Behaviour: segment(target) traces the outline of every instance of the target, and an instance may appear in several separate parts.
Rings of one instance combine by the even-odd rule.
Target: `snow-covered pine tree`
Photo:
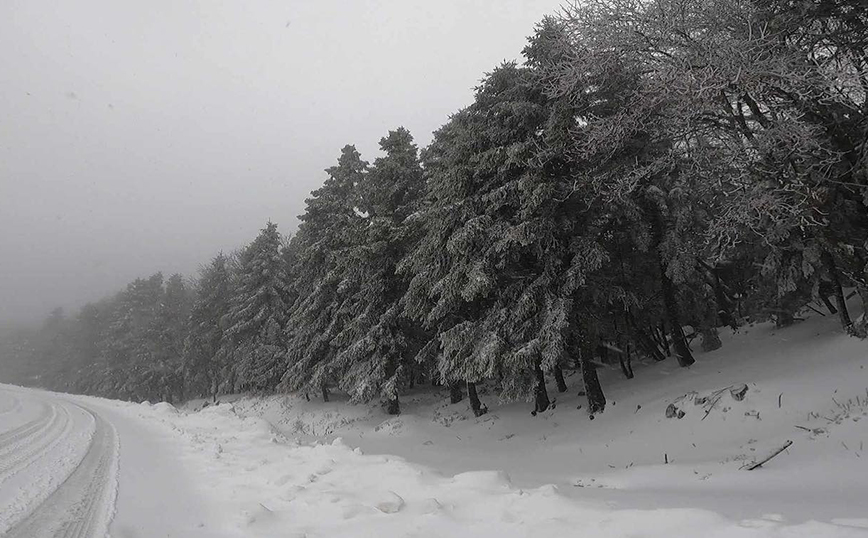
[[[582,4],[572,5],[560,19],[567,29],[567,54],[548,70],[552,93],[580,98],[590,89],[602,94],[601,103],[612,105],[589,117],[576,153],[599,163],[609,162],[609,172],[599,177],[643,207],[646,223],[660,242],[652,249],[659,254],[662,296],[677,354],[684,365],[692,361],[678,329],[684,283],[695,283],[696,254],[713,262],[728,262],[744,242],[756,242],[764,252],[766,276],[779,281],[777,292],[766,308],[779,313],[779,322],[786,324],[807,299],[800,291],[805,281],[823,279],[840,301],[839,283],[864,284],[866,222],[864,157],[864,88],[853,79],[853,51],[863,50],[868,34],[851,1],[827,5],[771,1],[761,5],[731,1],[685,5],[677,0],[664,0],[653,5],[640,3],[619,5],[610,10]],[[680,226],[695,217],[704,225],[707,242],[699,252],[681,233]],[[844,328],[852,328],[846,305],[837,310]],[[838,29],[832,45],[827,32],[816,32],[818,26]],[[765,27],[769,33],[756,34],[755,27]],[[690,38],[702,31],[702,41]]]
[[[226,256],[220,252],[207,266],[202,267],[196,286],[196,295],[190,317],[189,331],[186,339],[184,353],[184,373],[186,389],[190,395],[216,397],[220,386],[220,372],[227,366],[226,361],[224,341],[224,333],[221,321],[228,312],[229,302],[232,295],[231,279]]]
[[[403,302],[407,314],[438,334],[437,347],[427,346],[422,352],[437,356],[438,373],[444,383],[497,379],[503,399],[534,398],[536,412],[549,407],[542,370],[552,370],[563,361],[571,301],[561,295],[569,254],[568,244],[560,240],[567,230],[574,230],[566,213],[557,209],[561,186],[567,186],[562,159],[547,139],[563,127],[551,121],[550,106],[531,70],[508,62],[491,72],[477,89],[474,104],[456,114],[436,133],[434,143],[423,153],[428,186],[427,203],[421,215],[426,233],[401,266],[401,273],[413,276]]]
[[[333,369],[336,350],[331,343],[350,319],[350,299],[360,285],[363,275],[360,266],[352,255],[352,247],[361,244],[368,217],[360,209],[359,185],[364,182],[368,166],[353,145],[347,145],[342,150],[337,165],[326,170],[328,177],[321,188],[314,191],[306,201],[306,212],[299,217],[301,224],[289,247],[290,272],[294,276],[291,315],[286,331],[288,368],[282,380],[283,386],[290,390],[320,393],[327,399],[329,385],[336,381]]]
[[[155,361],[156,349],[155,342],[159,327],[157,321],[164,293],[162,273],[157,273],[146,279],[138,278],[127,286],[125,290],[117,295],[112,302],[109,325],[101,346],[103,361],[98,385],[94,387],[97,394],[116,398],[137,400],[154,399],[150,386],[145,382]]]
[[[183,354],[184,342],[187,332],[192,299],[190,291],[180,274],[173,274],[166,281],[160,303],[148,337],[153,350],[149,364],[146,365],[144,385],[150,387],[147,391],[157,400],[173,402],[183,397]]]
[[[391,414],[400,413],[399,394],[408,385],[418,366],[413,360],[425,336],[420,326],[403,316],[399,301],[405,292],[408,279],[395,273],[396,267],[417,235],[418,224],[411,216],[419,207],[423,183],[417,148],[409,132],[402,127],[380,140],[380,147],[386,155],[377,159],[360,184],[360,205],[367,217],[358,243],[349,246],[345,255],[360,271],[361,281],[346,302],[349,320],[331,343],[336,352],[333,370],[342,388],[359,402],[381,397],[387,402],[386,409]]]
[[[229,304],[228,310],[222,321],[226,337],[231,346],[235,390],[267,391],[275,389],[286,369],[284,332],[288,318],[289,306],[287,302],[290,296],[288,277],[281,254],[281,237],[275,224],[269,221],[259,235],[241,254],[236,288]]]

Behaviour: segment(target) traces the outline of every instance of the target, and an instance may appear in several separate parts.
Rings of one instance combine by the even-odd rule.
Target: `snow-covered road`
[[[161,443],[161,431],[150,431],[145,424],[131,420],[106,404],[44,392],[0,386],[0,536],[15,538],[63,537],[74,538],[113,536],[121,538],[164,536],[220,536],[205,524],[211,518],[190,489],[186,474],[170,443]]]
[[[3,389],[1,395],[5,408],[0,417],[0,530],[11,538],[46,536],[83,537],[104,535],[113,512],[118,449],[117,435],[112,425],[84,406],[50,397],[36,397],[31,393]]]

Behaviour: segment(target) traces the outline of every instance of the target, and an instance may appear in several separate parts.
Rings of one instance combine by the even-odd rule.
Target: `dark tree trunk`
[[[635,331],[637,345],[639,346],[646,355],[658,362],[665,360],[667,356],[664,356],[658,343],[644,331],[637,329]]]
[[[629,344],[625,345],[624,353],[619,355],[619,359],[620,365],[622,372],[627,379],[632,379],[634,375],[632,367],[632,359]]]
[[[857,283],[857,293],[859,294],[862,304],[863,312],[862,310],[862,315],[854,324],[854,335],[864,339],[868,334],[868,286],[862,283]]]
[[[784,328],[793,325],[795,319],[792,313],[788,311],[784,310],[780,310],[776,319],[776,328]]]
[[[634,377],[632,366],[632,350],[630,344],[626,342],[625,347],[626,364],[630,374],[629,379]]]
[[[671,349],[667,338],[666,327],[665,323],[661,321],[659,328],[659,332],[655,333],[657,334],[661,349],[664,351],[667,357],[671,357]]]
[[[536,380],[536,384],[534,388],[534,395],[535,405],[534,414],[547,410],[550,405],[550,401],[547,393],[545,380],[543,372],[538,363],[534,368],[534,372]]]
[[[468,395],[470,400],[472,410],[475,416],[478,417],[483,415],[487,413],[488,411],[487,407],[482,405],[478,397],[475,383],[467,382]]]
[[[724,285],[720,276],[720,271],[718,267],[709,265],[701,259],[697,258],[698,265],[707,270],[711,278],[711,282],[715,297],[715,301],[717,309],[716,313],[717,317],[722,324],[728,326],[734,330],[737,330],[738,326],[736,319],[732,313],[732,303],[724,289]]]
[[[388,400],[387,399],[386,409],[386,413],[390,415],[400,415],[400,406],[399,401],[397,396]]]
[[[602,363],[606,364],[610,364],[609,348],[604,345],[597,346],[597,355]]]
[[[776,312],[776,318],[775,320],[777,328],[784,328],[792,325],[795,321],[793,304],[793,298],[788,294],[778,299],[778,308]]]
[[[717,308],[717,314],[719,319],[722,324],[728,326],[734,330],[738,330],[738,324],[732,312],[731,302],[725,292],[716,267],[712,272],[714,283],[715,300]]]
[[[645,211],[651,225],[654,249],[657,259],[658,271],[659,269],[664,311],[664,318],[672,338],[672,345],[679,365],[683,367],[689,366],[695,362],[688,346],[682,329],[676,292],[674,284],[666,273],[666,267],[661,249],[667,225],[662,213],[651,200],[645,199]]]
[[[674,285],[666,274],[664,264],[658,252],[658,260],[661,279],[663,297],[666,320],[672,339],[672,343],[679,366],[686,367],[692,365],[695,361],[687,344],[685,336],[682,329]]]
[[[868,266],[864,257],[857,251],[856,253],[856,259],[858,266],[864,269],[853,279],[856,289],[861,301],[862,309],[862,314],[854,323],[854,334],[862,339],[868,337]]]
[[[328,388],[324,383],[321,387],[321,392],[323,400],[323,402],[329,402],[329,393]]]
[[[596,414],[604,411],[606,402],[597,374],[596,367],[592,361],[593,355],[593,347],[587,344],[582,346],[580,350],[582,370],[582,375],[588,406],[588,413],[592,417]]]
[[[625,308],[625,317],[627,322],[627,326],[632,336],[634,341],[642,352],[647,356],[659,362],[665,359],[656,342],[644,331],[637,326],[631,312]],[[580,361],[576,361],[579,369],[581,368]]]
[[[712,326],[707,326],[702,328],[701,333],[702,339],[701,346],[702,350],[707,352],[719,349],[722,345],[717,329]]]
[[[821,291],[820,294],[820,298],[821,300],[832,315],[837,314],[838,310],[835,307],[831,302],[826,294]]]
[[[667,352],[666,345],[666,338],[662,336],[663,332],[663,324],[661,324],[660,327],[656,327],[653,325],[648,325],[648,333],[656,346],[660,348],[664,353]]]
[[[852,333],[852,321],[850,317],[842,287],[838,270],[832,256],[828,251],[824,250],[821,256],[822,261],[829,274],[833,289],[837,305],[838,313],[842,326],[848,333]]]
[[[460,381],[449,382],[450,399],[450,403],[453,404],[459,403],[464,397]]]
[[[567,391],[568,389],[564,376],[563,371],[560,365],[555,365],[553,369],[553,373],[556,381],[558,392],[562,393]]]

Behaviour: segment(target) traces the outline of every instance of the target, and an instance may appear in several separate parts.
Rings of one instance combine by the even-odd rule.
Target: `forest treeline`
[[[694,362],[692,348],[717,349],[719,328],[772,319],[781,327],[794,323],[805,307],[838,316],[844,331],[865,338],[865,319],[851,319],[844,294],[852,288],[868,304],[868,52],[868,13],[862,0],[587,0],[567,7],[538,24],[519,61],[504,63],[483,77],[469,106],[454,113],[420,152],[407,129],[392,130],[380,141],[381,155],[369,163],[350,145],[344,147],[322,186],[310,194],[296,234],[284,239],[271,222],[243,250],[211,259],[194,281],[159,274],[130,283],[126,289],[69,317],[56,310],[41,327],[5,338],[6,379],[62,390],[135,400],[177,399],[239,391],[292,391],[327,400],[331,390],[349,394],[354,401],[381,401],[389,413],[399,413],[401,395],[421,383],[443,384],[455,402],[467,395],[476,414],[485,413],[476,385],[485,382],[501,400],[529,399],[537,412],[551,405],[545,381],[553,378],[559,391],[567,390],[563,370],[578,370],[590,414],[602,412],[606,403],[596,368],[611,363],[632,378],[632,360]]]

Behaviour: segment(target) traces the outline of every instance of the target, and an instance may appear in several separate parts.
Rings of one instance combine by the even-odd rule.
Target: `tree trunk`
[[[831,302],[826,294],[821,291],[820,294],[820,298],[821,300],[832,315],[837,314],[838,310],[835,307]]]
[[[728,326],[734,331],[738,329],[738,323],[733,315],[730,301],[724,290],[718,273],[718,269],[714,268],[712,272],[714,283],[715,300],[717,308],[717,316],[722,324]]]
[[[323,402],[329,402],[329,393],[328,388],[324,383],[321,387],[321,392],[323,400]]]
[[[717,329],[711,326],[702,327],[701,333],[702,339],[701,346],[702,350],[707,352],[719,349],[722,345]]]
[[[644,331],[637,329],[633,332],[635,332],[637,344],[647,356],[658,362],[665,360],[667,356],[664,356],[658,343]]]
[[[661,349],[664,351],[667,357],[672,357],[671,350],[667,337],[666,328],[665,322],[661,321],[659,328],[659,332],[655,333],[657,334]]]
[[[687,344],[685,336],[682,329],[674,285],[666,274],[663,262],[658,251],[658,262],[661,275],[662,293],[663,297],[666,320],[672,339],[672,343],[679,366],[686,367],[692,365],[695,361]]]
[[[399,401],[397,396],[387,400],[386,409],[386,413],[390,415],[400,415],[400,406]]]
[[[567,391],[568,389],[564,376],[563,371],[560,365],[554,365],[553,372],[557,385],[558,392],[562,393]]]
[[[712,287],[714,292],[716,307],[716,314],[717,318],[715,322],[719,320],[721,324],[728,326],[734,330],[738,328],[736,319],[732,313],[732,304],[724,288],[725,288],[720,277],[720,271],[719,267],[710,265],[700,258],[697,258],[697,263],[709,273]]]
[[[854,322],[854,334],[860,338],[866,338],[868,335],[868,265],[863,257],[858,251],[855,253],[857,266],[862,268],[853,280],[858,294],[861,300],[862,312],[861,316]]]
[[[666,351],[665,344],[665,338],[661,338],[661,333],[655,325],[651,324],[647,333],[650,337],[653,342],[660,350],[664,352]]]
[[[634,373],[632,367],[632,350],[629,343],[625,343],[625,349],[626,363],[629,373],[629,378],[634,378]]]
[[[534,388],[534,393],[535,405],[534,414],[547,410],[550,405],[550,401],[547,393],[544,374],[538,363],[534,368],[534,372],[536,380],[536,384]]]
[[[853,325],[847,308],[846,301],[840,281],[840,276],[833,258],[831,254],[825,249],[821,256],[822,261],[828,272],[832,284],[837,305],[838,313],[842,326],[849,334],[852,334]]]
[[[793,325],[795,320],[793,311],[789,306],[789,302],[786,297],[779,298],[778,305],[778,309],[775,321],[776,325],[776,328],[784,328]]]
[[[580,351],[582,370],[582,375],[588,406],[588,413],[592,417],[596,414],[604,411],[606,402],[597,374],[596,367],[592,361],[593,355],[593,346],[586,344],[581,347]]]
[[[866,338],[868,335],[868,286],[862,283],[856,283],[857,291],[860,297],[862,304],[862,315],[853,325],[854,334],[860,338]]]
[[[642,353],[658,362],[665,359],[656,342],[645,332],[638,327],[632,314],[629,309],[625,309],[625,318],[627,323],[627,327],[631,335],[633,340],[642,352]],[[580,363],[576,366],[581,367]]]
[[[460,381],[449,382],[450,399],[450,403],[453,404],[459,403],[464,397]]]
[[[488,411],[487,407],[482,405],[478,397],[475,383],[467,382],[468,395],[470,400],[472,410],[475,416],[478,417],[483,415],[487,413]]]
[[[632,368],[632,359],[630,351],[629,344],[625,345],[624,353],[619,355],[619,361],[622,372],[627,379],[632,379],[634,375]]]

